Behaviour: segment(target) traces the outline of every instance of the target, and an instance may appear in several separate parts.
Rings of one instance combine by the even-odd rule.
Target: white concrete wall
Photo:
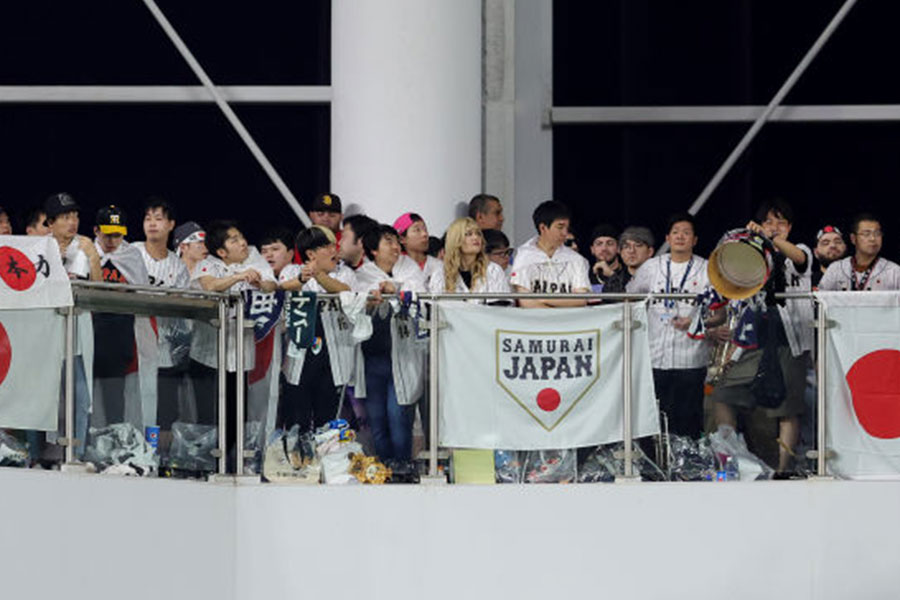
[[[212,598],[218,600],[235,599],[235,496],[233,487],[184,481],[62,474],[55,472],[0,468],[0,597],[5,600],[69,598],[151,600]]]
[[[332,4],[332,37],[331,188],[348,204],[360,204],[367,214],[387,224],[409,210],[421,213],[433,234],[440,235],[454,218],[456,206],[481,190],[482,20],[481,0],[335,0]]]
[[[189,482],[108,478],[0,469],[0,588],[5,599],[19,597],[231,599],[338,597],[373,599],[432,598],[751,598],[772,597],[797,599],[896,598],[900,584],[900,482],[799,482],[534,486],[237,487]]]

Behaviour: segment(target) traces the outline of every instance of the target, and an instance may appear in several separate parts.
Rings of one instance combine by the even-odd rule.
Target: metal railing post
[[[65,365],[64,400],[65,406],[64,411],[66,444],[65,449],[65,462],[70,464],[75,462],[75,393],[74,371],[75,339],[75,307],[73,305],[66,308],[65,319]]]
[[[438,342],[439,328],[439,309],[437,301],[432,301],[431,306],[429,348],[430,346],[429,359],[429,439],[430,443],[429,452],[429,477],[438,477],[438,395],[439,391],[438,384],[438,358],[439,346]]]
[[[826,463],[827,456],[826,441],[826,422],[825,418],[826,402],[826,362],[827,354],[826,350],[827,342],[826,332],[827,324],[826,304],[818,303],[816,342],[817,350],[816,360],[817,384],[817,408],[816,412],[817,418],[817,476],[822,477],[827,476]]]
[[[626,480],[634,478],[633,467],[632,394],[632,304],[627,300],[622,303],[623,357],[623,420],[624,470],[623,475]]]
[[[226,440],[226,414],[227,406],[226,391],[227,363],[226,359],[227,353],[227,325],[228,319],[227,300],[220,298],[218,309],[219,328],[218,333],[218,408],[217,412],[218,442],[218,474],[226,474],[227,449]]]
[[[235,426],[236,432],[236,447],[235,475],[243,475],[244,454],[245,396],[244,383],[245,379],[244,362],[244,348],[243,344],[245,319],[244,318],[244,298],[242,294],[238,294],[235,299],[236,319],[236,334],[235,338],[236,350],[235,354],[236,370],[236,407],[235,416],[236,422]]]

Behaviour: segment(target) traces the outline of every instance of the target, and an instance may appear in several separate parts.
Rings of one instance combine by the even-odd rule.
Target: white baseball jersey
[[[150,285],[161,287],[178,288],[187,288],[190,283],[190,277],[187,268],[174,252],[168,250],[165,258],[157,259],[148,252],[144,242],[134,242],[133,246],[138,249],[142,257],[148,273]],[[158,333],[159,366],[163,368],[172,367],[184,357],[185,343],[189,344],[190,328],[189,322],[183,319],[167,317],[157,317]]]
[[[811,299],[787,299],[784,306],[778,305],[779,311],[793,356],[798,356],[804,352],[811,351],[814,344],[814,335],[813,324],[814,316],[813,303]],[[813,256],[809,247],[803,244],[797,244],[797,248],[804,252],[806,259],[805,269],[802,273],[797,270],[792,260],[783,256],[786,287],[785,292],[810,292],[812,287]]]
[[[201,289],[198,279],[209,276],[219,279],[237,274],[251,268],[255,269],[264,281],[277,282],[271,267],[264,259],[255,247],[250,247],[249,257],[241,263],[227,264],[217,257],[209,256],[197,265],[191,279],[191,286]],[[209,324],[198,320],[195,324],[190,353],[191,358],[211,368],[217,368],[217,330]],[[236,336],[234,314],[231,314],[228,323],[229,331],[226,358],[227,371],[236,372],[236,348],[234,342]],[[253,330],[246,327],[243,335],[244,349],[244,370],[251,370],[255,362],[255,347]],[[228,291],[235,292],[256,289],[245,281],[241,281],[231,287]]]
[[[459,293],[508,293],[510,290],[509,282],[505,272],[500,266],[493,262],[488,261],[487,273],[485,279],[479,280],[471,290],[465,283],[462,277],[458,275],[455,288],[452,292]],[[432,293],[445,293],[445,277],[443,264],[440,264],[437,269],[433,274],[429,284],[429,291]]]
[[[647,311],[649,340],[652,366],[656,369],[683,369],[705,367],[709,360],[709,346],[705,340],[691,338],[686,330],[678,329],[673,326],[673,319],[677,317],[693,318],[699,307],[696,300],[668,300],[651,297]],[[669,254],[651,257],[639,268],[626,287],[628,293],[689,293],[698,295],[704,292],[709,284],[707,273],[707,260],[694,254],[689,261],[672,262]]]
[[[576,252],[565,246],[560,246],[551,257],[537,246],[537,237],[533,237],[517,249],[511,271],[510,284],[524,288],[534,293],[570,293],[576,291],[588,291],[591,287],[589,279],[589,265],[587,260]]]
[[[900,265],[884,258],[878,257],[867,278],[865,272],[854,273],[851,256],[835,262],[828,267],[819,284],[819,291],[849,291],[861,288],[860,291],[872,291],[895,290],[900,289]]]

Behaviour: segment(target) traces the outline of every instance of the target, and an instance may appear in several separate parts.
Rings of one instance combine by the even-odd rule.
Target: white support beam
[[[736,105],[732,106],[581,106],[552,107],[551,120],[554,125],[584,124],[653,123],[753,122],[767,109],[763,106]],[[900,120],[900,104],[868,105],[787,105],[776,108],[768,120],[786,122],[894,121]]]
[[[50,85],[46,86],[0,86],[0,103],[213,103],[214,99],[203,86],[174,86],[162,85],[132,86],[79,86]],[[330,104],[331,100],[331,86],[290,86],[272,85],[268,86],[218,86],[217,89],[228,103]]]

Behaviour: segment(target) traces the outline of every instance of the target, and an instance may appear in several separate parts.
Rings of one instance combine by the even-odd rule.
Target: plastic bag
[[[308,433],[300,434],[298,425],[294,425],[289,431],[276,430],[271,435],[266,446],[263,463],[263,476],[267,481],[275,483],[282,483],[286,482],[308,484],[319,484],[321,476],[321,466],[317,456],[315,444],[312,434]]]
[[[624,473],[624,443],[620,442],[596,447],[588,456],[578,470],[578,483],[614,482],[617,475]],[[632,460],[634,474],[640,476],[643,481],[661,481],[666,479],[665,475],[654,462],[650,460],[639,446],[635,445]]]
[[[261,469],[263,440],[263,423],[259,421],[250,421],[245,424],[244,435],[244,445],[245,451],[253,451],[253,456],[244,460],[243,470],[244,474],[251,475],[259,474]]]
[[[522,483],[523,479],[523,453],[515,450],[495,450],[494,455],[496,483]]]
[[[134,469],[137,474],[141,475],[158,468],[159,464],[159,458],[155,448],[146,441],[143,433],[130,423],[117,423],[104,427],[90,429],[90,445],[86,448],[84,457],[86,461],[96,464],[98,469],[112,466],[125,465]]]
[[[527,451],[525,458],[525,464],[523,480],[526,483],[572,483],[576,480],[577,460],[577,452],[573,449]]]
[[[24,445],[17,439],[13,436],[0,428],[0,466],[26,467],[28,458],[28,452]]]
[[[695,440],[687,436],[680,436],[673,434],[669,434],[669,469],[670,479],[674,481],[711,481],[715,479],[718,468],[718,464],[715,454],[710,446],[709,438],[705,436],[699,440]]]
[[[742,435],[736,432],[732,427],[725,425],[720,425],[716,431],[708,437],[711,448],[719,462],[720,470],[725,470],[728,465],[728,458],[737,463],[737,469],[740,480],[747,481],[771,479],[774,472],[767,464],[749,451]]]
[[[217,469],[217,461],[211,452],[218,447],[218,435],[217,426],[176,422],[172,426],[173,439],[169,454],[169,463],[171,467],[184,470],[212,472]]]

